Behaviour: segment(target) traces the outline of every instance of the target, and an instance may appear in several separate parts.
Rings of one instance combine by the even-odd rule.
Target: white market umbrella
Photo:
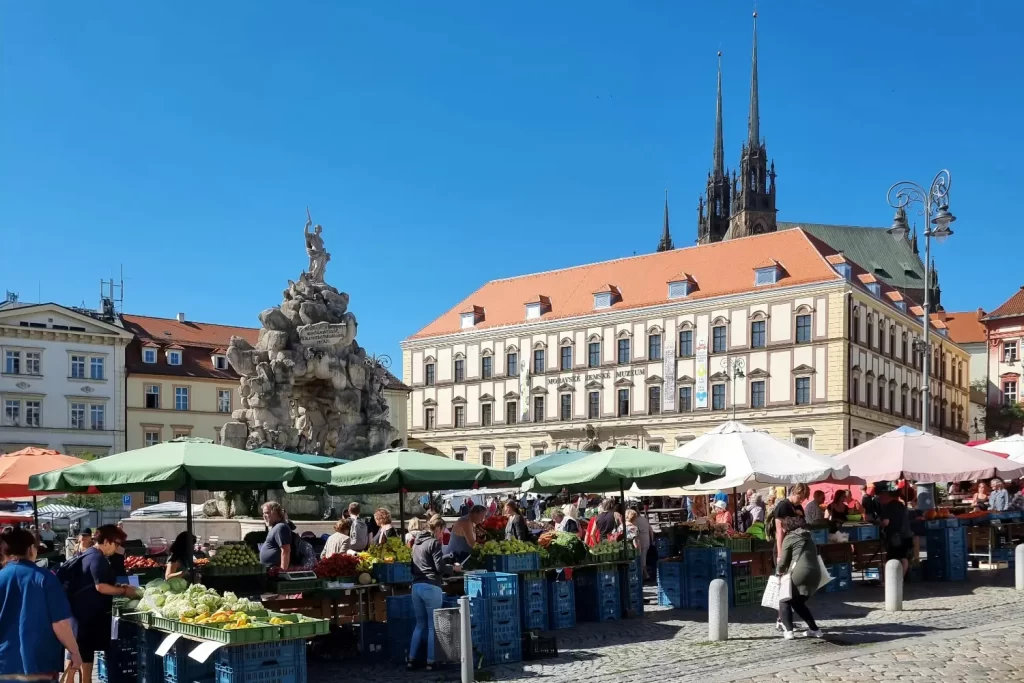
[[[794,443],[777,438],[736,421],[729,421],[673,451],[672,455],[726,466],[726,474],[722,478],[698,482],[684,489],[667,489],[646,494],[672,496],[698,494],[745,487],[749,484],[791,485],[798,483],[813,483],[828,480],[846,480],[850,475],[850,469],[837,462],[835,458],[818,454]]]
[[[956,481],[971,481],[995,477],[1014,478],[1024,475],[1024,465],[981,450],[908,427],[902,427],[864,443],[837,456],[837,461],[849,467],[852,476],[869,481],[889,481],[905,479],[923,483],[932,483]]]
[[[1007,455],[1007,459],[1016,463],[1024,464],[1024,435],[1019,434],[1015,434],[1004,438],[989,442],[972,446],[974,448],[985,451]]]

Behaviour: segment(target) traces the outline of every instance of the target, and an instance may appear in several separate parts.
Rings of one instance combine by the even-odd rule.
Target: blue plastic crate
[[[215,677],[215,662],[212,658],[202,663],[188,657],[189,652],[197,646],[195,642],[184,640],[178,640],[164,656],[164,675],[165,683],[191,683],[195,681]]]
[[[574,581],[556,581],[549,584],[549,603],[550,629],[555,630],[574,627],[576,622],[575,595]]]
[[[557,580],[549,583],[549,595],[553,603],[561,599],[571,599],[575,595],[574,580]]]
[[[495,572],[470,572],[465,574],[465,590],[467,595],[471,597],[495,598],[502,597],[516,597],[518,593],[518,578],[516,574]]]
[[[277,666],[269,666],[253,669],[235,669],[229,665],[217,664],[215,668],[216,676],[215,683],[307,683],[307,669],[305,655],[297,661],[289,665]]]
[[[412,583],[411,563],[396,563],[378,563],[372,566],[371,572],[373,577],[378,583],[395,584]]]
[[[280,641],[272,641],[252,644],[223,647],[216,651],[215,666],[223,666],[235,672],[254,670],[267,667],[293,665],[300,660],[305,660],[305,639],[295,639]]]
[[[520,612],[519,601],[515,598],[493,598],[488,600],[486,606],[488,617],[491,621],[505,621],[517,618]]]
[[[138,683],[164,683],[164,669],[162,657],[158,656],[155,651],[167,634],[160,631],[148,629],[139,629],[137,660]]]
[[[521,617],[521,623],[524,630],[540,630],[544,631],[548,630],[549,618],[547,610],[534,609],[525,611]]]
[[[392,661],[399,662],[403,662],[407,660],[413,631],[415,627],[415,619],[390,619],[387,623],[387,641],[386,650],[388,658]]]
[[[118,639],[110,641],[110,645],[105,652],[96,653],[96,669],[97,675],[103,683],[134,683],[138,680],[139,654],[139,628],[134,624],[121,620],[118,625]]]
[[[660,560],[657,564],[657,574],[659,578],[664,577],[679,577],[683,576],[683,563],[677,560]]]
[[[459,596],[444,594],[442,598],[442,609],[455,608],[459,608]]]
[[[495,665],[515,663],[522,661],[522,656],[521,647],[522,643],[521,638],[517,637],[516,639],[499,643],[493,644],[487,656],[486,661],[487,665]]]
[[[879,537],[879,530],[877,526],[873,525],[844,525],[841,530],[842,531],[849,534],[849,540],[853,542],[877,540]]]
[[[577,618],[587,621],[604,621],[621,619],[622,611],[620,597],[616,596],[599,602],[589,603],[585,605],[579,604],[577,611]]]
[[[810,529],[811,540],[817,545],[824,545],[828,543],[828,537],[829,533],[827,528],[817,528],[813,529]]]
[[[363,657],[375,661],[382,661],[388,659],[388,623],[364,621],[360,625],[360,653]]]
[[[556,612],[552,612],[550,619],[550,630],[558,630],[572,628],[576,626],[576,617],[575,610],[563,609]]]
[[[489,626],[490,639],[492,644],[513,640],[517,640],[521,637],[521,633],[519,615],[517,614],[509,618],[499,619],[492,619]]]
[[[489,571],[494,572],[507,572],[536,571],[540,569],[540,559],[539,554],[535,552],[506,555],[494,555],[486,557],[486,566]]]
[[[659,535],[655,537],[655,547],[658,559],[669,558],[672,554],[672,544],[670,539],[667,536]]]
[[[520,592],[521,621],[524,629],[530,630],[535,629],[547,630],[549,608],[548,607],[549,598],[547,580],[542,576],[538,578],[521,579]]]
[[[415,615],[411,595],[404,595],[402,596],[390,596],[386,598],[386,612],[388,620],[397,619],[414,619]]]

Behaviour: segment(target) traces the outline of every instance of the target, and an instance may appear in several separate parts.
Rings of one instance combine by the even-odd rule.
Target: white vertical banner
[[[675,412],[676,384],[676,374],[677,374],[675,349],[673,344],[668,344],[665,349],[663,360],[663,380],[662,412]]]
[[[529,375],[529,364],[525,362],[520,365],[519,382],[519,386],[518,390],[520,398],[520,422],[527,422],[529,415],[530,386]]]
[[[708,408],[708,376],[707,372],[708,356],[707,340],[702,340],[697,342],[696,351],[695,408]]]

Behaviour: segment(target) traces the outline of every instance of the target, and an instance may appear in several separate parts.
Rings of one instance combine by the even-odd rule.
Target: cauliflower
[[[238,603],[238,598],[236,594],[229,591],[223,592],[223,598],[225,602],[230,603]]]
[[[179,606],[171,605],[173,606],[163,608],[162,613],[165,618],[174,620],[178,620],[181,615],[181,610]]]
[[[200,604],[195,607],[195,610],[198,616],[205,616],[210,614],[210,607],[204,604]]]
[[[180,611],[180,617],[183,618],[187,617],[191,618],[195,618],[197,615],[197,611],[192,608],[187,608]]]

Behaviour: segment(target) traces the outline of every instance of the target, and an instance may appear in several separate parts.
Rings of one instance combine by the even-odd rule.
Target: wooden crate
[[[847,543],[831,543],[817,546],[819,555],[827,565],[853,563],[854,553],[853,544]]]
[[[884,567],[886,560],[886,554],[883,546],[880,540],[874,541],[864,541],[851,544],[853,555],[851,563],[853,572],[863,572],[869,569],[875,569],[879,571],[879,576],[884,576]]]

